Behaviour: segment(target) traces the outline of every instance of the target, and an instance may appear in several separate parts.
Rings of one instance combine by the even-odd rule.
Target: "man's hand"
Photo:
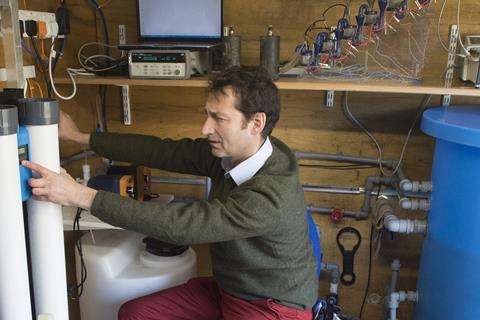
[[[89,210],[97,192],[96,190],[86,187],[78,183],[62,168],[60,173],[54,172],[38,164],[24,160],[21,164],[37,173],[41,176],[38,178],[33,178],[28,181],[32,189],[32,195],[35,200],[48,201],[63,205],[79,207]]]
[[[70,116],[66,113],[60,110],[59,127],[58,125],[59,132],[59,136],[61,139],[68,140],[76,142],[80,144],[87,145],[89,144],[90,134],[85,133],[81,132],[75,123]]]

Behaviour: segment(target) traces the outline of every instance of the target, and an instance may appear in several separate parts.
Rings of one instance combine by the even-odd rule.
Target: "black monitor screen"
[[[213,41],[222,39],[222,0],[138,0],[138,12],[139,32],[140,40],[156,40],[156,39]]]

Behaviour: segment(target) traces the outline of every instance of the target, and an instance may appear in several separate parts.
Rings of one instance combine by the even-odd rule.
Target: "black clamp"
[[[361,243],[361,237],[360,232],[356,229],[352,227],[344,227],[338,232],[337,237],[337,244],[343,256],[343,268],[340,279],[343,284],[349,286],[355,282],[356,278],[354,271],[354,256],[359,247]],[[353,247],[351,250],[345,250],[344,246],[341,244],[340,239],[344,233],[349,233],[355,235],[357,239],[357,243]]]

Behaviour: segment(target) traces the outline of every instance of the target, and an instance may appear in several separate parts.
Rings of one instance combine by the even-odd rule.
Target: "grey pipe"
[[[295,151],[294,154],[298,160],[302,159],[311,160],[318,160],[338,162],[350,163],[370,165],[375,166],[379,166],[379,160],[374,158],[363,157],[355,156],[350,156],[334,154],[318,153],[309,153],[305,152]],[[394,168],[399,161],[393,160],[382,160],[382,165],[390,168]]]
[[[312,213],[317,213],[326,215],[330,215],[332,211],[332,208],[318,207],[316,207],[311,205],[307,205],[309,206],[306,206],[307,211],[311,212]],[[343,211],[343,216],[346,217],[352,218],[356,218],[363,215],[363,213],[356,211],[352,211],[347,210]]]
[[[359,195],[365,193],[365,188],[361,187],[346,187],[328,186],[318,185],[306,184],[301,186],[305,192],[316,192],[325,193],[342,194]],[[382,189],[380,193],[375,190],[371,190],[371,196],[383,195],[389,197],[398,196],[399,194],[396,189]],[[403,194],[409,198],[428,199],[430,194],[421,192],[404,192]]]
[[[391,265],[392,275],[391,280],[390,293],[392,293],[396,291],[396,289],[398,278],[398,274],[400,270],[401,266],[399,259],[394,259]]]
[[[365,212],[368,217],[368,213],[370,210],[370,198],[374,188],[378,185],[383,184],[394,186],[397,179],[395,176],[389,177],[369,176],[366,183],[365,190],[365,196],[361,211]]]
[[[335,296],[338,292],[338,286],[340,275],[340,270],[339,265],[334,263],[323,263],[322,261],[321,268],[322,270],[326,270],[330,275],[330,286],[329,293],[335,294]]]
[[[152,183],[176,184],[197,185],[205,185],[206,183],[206,179],[204,178],[186,178],[172,177],[152,176],[151,179]]]

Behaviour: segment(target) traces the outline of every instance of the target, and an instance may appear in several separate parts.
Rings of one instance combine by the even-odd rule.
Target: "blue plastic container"
[[[421,127],[424,132],[436,138],[435,151],[432,170],[432,181],[433,185],[431,209],[428,215],[428,232],[423,244],[418,283],[419,300],[415,308],[414,319],[419,320],[452,319],[480,319],[480,106],[453,106],[447,108],[441,107],[430,109],[424,112]]]

